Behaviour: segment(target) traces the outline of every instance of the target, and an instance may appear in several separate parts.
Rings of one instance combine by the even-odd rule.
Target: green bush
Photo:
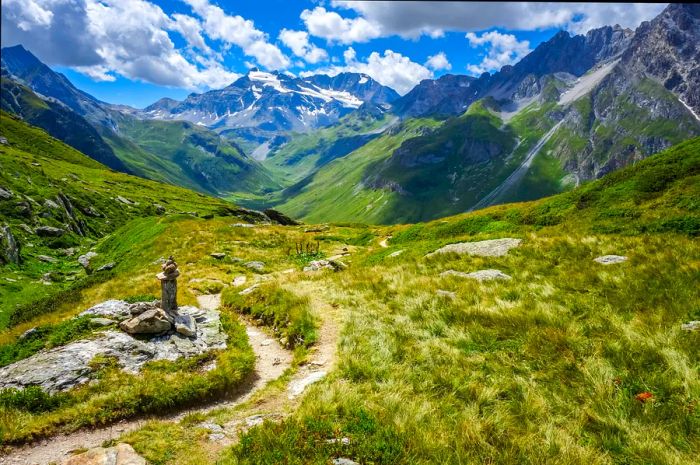
[[[32,413],[38,413],[50,411],[68,403],[69,399],[67,395],[63,394],[50,395],[37,386],[30,386],[23,389],[15,389],[13,388],[0,390],[0,409],[14,409]]]

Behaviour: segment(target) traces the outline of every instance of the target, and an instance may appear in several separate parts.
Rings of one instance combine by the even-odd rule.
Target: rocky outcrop
[[[75,341],[63,346],[43,351],[0,369],[0,388],[22,388],[35,385],[50,393],[60,392],[89,381],[94,370],[91,361],[97,356],[114,358],[123,369],[130,373],[137,373],[146,362],[157,360],[175,360],[182,357],[190,357],[213,350],[226,348],[227,337],[222,328],[219,312],[212,310],[201,310],[195,307],[184,306],[179,308],[179,314],[196,322],[193,338],[173,331],[145,340],[141,340],[121,331],[109,330],[97,334],[94,338]],[[84,311],[81,315],[91,315],[112,320],[123,320],[131,317],[130,304],[123,301],[111,300]]]
[[[82,453],[73,456],[62,462],[62,465],[146,465],[147,463],[145,459],[137,454],[130,444],[120,443],[113,447],[104,448],[102,447],[94,448]]]
[[[49,226],[40,226],[35,229],[35,233],[39,236],[44,237],[58,237],[62,236],[67,232],[63,229]]]
[[[487,257],[498,257],[506,255],[512,248],[519,247],[522,241],[521,239],[506,238],[502,239],[497,239],[474,242],[466,242],[451,244],[445,246],[433,252],[426,255],[427,258],[446,253],[464,254]]]
[[[267,209],[262,212],[273,222],[285,226],[290,226],[299,225],[300,223],[293,219],[289,217],[283,213],[273,209]]]
[[[8,225],[0,226],[0,264],[5,263],[20,264],[21,259],[20,252],[20,246]]]

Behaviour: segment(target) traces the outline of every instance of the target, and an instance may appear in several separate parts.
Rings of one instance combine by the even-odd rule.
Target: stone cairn
[[[120,322],[120,328],[129,334],[161,334],[168,331],[173,330],[188,337],[196,337],[196,322],[190,314],[182,314],[178,313],[177,296],[177,279],[180,274],[175,259],[171,255],[162,266],[162,272],[156,276],[161,282],[162,295],[159,308],[157,302],[151,303],[144,302],[133,304],[128,308],[133,318]]]
[[[180,273],[177,264],[174,260],[173,256],[170,256],[162,266],[162,272],[157,275],[157,277],[161,283],[162,298],[161,301],[161,308],[171,314],[177,313],[177,279]]]

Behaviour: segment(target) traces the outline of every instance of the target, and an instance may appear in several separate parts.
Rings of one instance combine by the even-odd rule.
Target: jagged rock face
[[[23,388],[34,384],[51,393],[59,392],[89,381],[94,368],[89,364],[95,356],[114,357],[126,372],[137,373],[146,362],[158,360],[175,360],[182,357],[189,357],[213,350],[226,348],[227,337],[222,328],[219,312],[211,310],[201,310],[194,307],[185,306],[178,309],[182,316],[197,322],[194,337],[190,337],[171,331],[164,335],[145,340],[137,339],[126,333],[120,331],[108,330],[91,339],[79,340],[60,347],[41,352],[0,369],[0,388]],[[80,315],[88,315],[119,320],[131,316],[129,304],[122,301],[110,300],[87,310]]]
[[[393,107],[396,113],[405,117],[433,114],[453,115],[464,112],[470,103],[475,100],[472,85],[476,79],[470,76],[446,74],[435,80],[426,79],[422,81],[406,95],[394,102]]]
[[[652,77],[679,96],[690,107],[695,111],[696,115],[700,115],[700,4],[671,4],[654,20],[642,23],[638,29],[634,39],[622,59],[622,64],[631,71]]]
[[[9,226],[5,225],[0,228],[0,264],[4,262],[8,263],[19,264],[21,260],[20,253],[20,245],[16,240]]]
[[[225,88],[200,94],[192,94],[182,102],[176,104],[169,100],[161,100],[143,110],[139,116],[155,119],[181,119],[207,126],[218,131],[229,129],[241,130],[247,128],[259,131],[258,136],[270,138],[279,132],[294,131],[304,132],[336,122],[339,118],[366,103],[382,104],[395,100],[398,96],[395,91],[378,83],[365,74],[343,73],[333,77],[321,75],[304,78],[296,78],[280,73],[267,73],[253,69],[247,74]]]

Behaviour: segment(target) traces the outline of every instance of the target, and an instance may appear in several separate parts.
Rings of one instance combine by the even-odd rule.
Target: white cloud
[[[378,37],[382,34],[379,26],[360,17],[350,19],[341,17],[337,12],[329,11],[322,7],[317,7],[312,10],[304,10],[300,16],[304,22],[308,31],[311,35],[325,39],[330,42],[336,42],[344,44],[348,44],[358,42],[365,42]]]
[[[2,4],[3,12],[3,16],[7,15],[9,20],[15,23],[19,29],[26,31],[31,29],[36,26],[43,27],[47,27],[52,23],[53,13],[45,8],[34,0],[4,0]]]
[[[328,59],[328,55],[326,51],[309,42],[309,34],[304,31],[298,31],[283,29],[280,33],[279,38],[286,46],[290,48],[295,55],[302,58],[309,63],[314,64]]]
[[[465,37],[469,40],[471,47],[489,46],[487,54],[479,65],[470,64],[466,68],[472,73],[478,75],[484,72],[489,71],[498,70],[503,66],[517,62],[525,56],[531,51],[528,41],[518,41],[514,35],[510,34],[502,34],[496,31],[490,31],[479,36],[471,32],[467,33]]]
[[[2,5],[2,45],[22,44],[48,64],[70,66],[96,80],[113,81],[119,75],[160,85],[197,89],[204,89],[228,84],[240,76],[227,70],[221,63],[205,56],[196,56],[194,62],[187,59],[175,46],[169,35],[169,31],[175,31],[183,36],[191,48],[196,48],[207,54],[212,53],[201,34],[201,26],[197,19],[184,15],[167,16],[161,8],[146,0],[35,0],[20,2],[5,0]],[[39,21],[25,21],[23,30],[15,18],[36,17],[37,7],[51,15],[39,15]]]
[[[408,57],[390,50],[385,50],[383,56],[377,52],[372,52],[366,62],[358,61],[355,50],[350,46],[343,54],[345,66],[335,66],[299,73],[303,77],[315,74],[326,74],[333,76],[343,72],[365,73],[381,84],[392,88],[402,95],[409,91],[422,80],[434,77],[432,72],[425,67],[412,61]]]
[[[261,66],[271,69],[283,69],[291,65],[288,57],[284,55],[278,47],[268,42],[267,35],[263,31],[256,29],[253,21],[244,18],[239,15],[232,16],[227,14],[220,7],[210,4],[208,0],[183,0],[190,5],[195,13],[203,19],[203,27],[207,37],[240,47],[246,55],[254,58]]]
[[[444,70],[449,70],[453,67],[448,60],[446,55],[443,51],[429,57],[425,64],[426,67],[431,69],[435,71]]]
[[[398,35],[407,38],[414,38],[423,35],[438,37],[446,31],[464,32],[485,30],[496,27],[515,30],[530,30],[553,27],[561,27],[576,33],[585,32],[589,29],[617,23],[624,27],[635,28],[643,21],[652,19],[664,8],[666,4],[628,4],[577,3],[489,2],[444,2],[437,4],[430,2],[374,1],[370,2],[358,1],[332,0],[331,5],[337,8],[350,9],[360,16],[354,20],[363,19],[376,29],[381,31],[381,36]]]

